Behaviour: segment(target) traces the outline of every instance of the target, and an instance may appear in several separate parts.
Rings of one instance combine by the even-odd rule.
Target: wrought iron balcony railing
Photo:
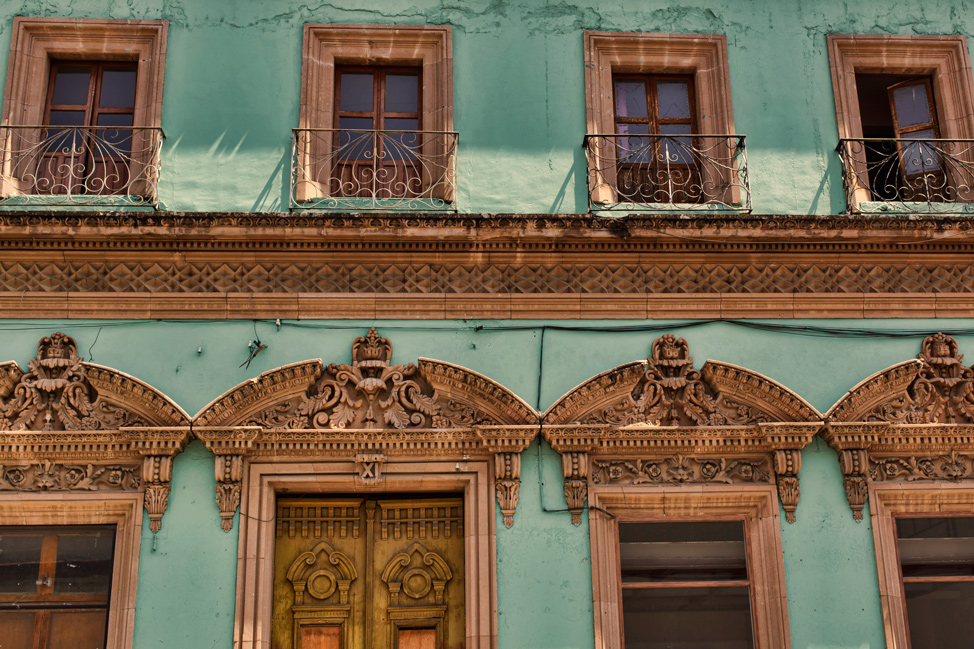
[[[927,213],[958,214],[974,213],[974,140],[942,139],[841,139],[836,149],[840,157],[843,171],[843,182],[850,212],[875,213],[902,211],[915,211]]]
[[[588,165],[587,179],[590,211],[638,211],[661,212],[715,211],[751,212],[751,203],[744,135],[613,135],[587,134],[584,140]]]
[[[393,210],[420,211],[456,211],[456,156],[458,144],[458,132],[354,130],[341,129],[293,129],[290,203],[291,209],[338,209],[350,211]]]
[[[0,204],[15,205],[159,206],[157,188],[163,131],[157,127],[1,126],[0,143],[3,158],[0,167]]]

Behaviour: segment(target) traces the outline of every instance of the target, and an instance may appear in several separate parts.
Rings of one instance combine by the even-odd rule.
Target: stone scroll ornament
[[[848,500],[856,521],[862,520],[870,483],[943,481],[956,482],[974,480],[974,368],[965,367],[955,339],[941,332],[923,339],[917,359],[895,365],[866,379],[844,396],[827,414],[827,424],[823,437],[838,453]]]
[[[701,370],[695,370],[687,341],[668,334],[653,341],[651,357],[645,362],[628,363],[592,378],[562,398],[544,414],[543,435],[562,456],[566,501],[574,523],[579,525],[589,486],[617,484],[667,486],[694,484],[775,484],[788,521],[794,522],[799,495],[800,452],[822,425],[817,410],[786,388],[752,371],[709,360]]]
[[[40,339],[36,358],[29,360],[26,373],[13,361],[0,364],[0,491],[58,492],[143,491],[152,531],[157,533],[168,502],[172,457],[183,449],[189,438],[189,421],[185,413],[161,393],[132,377],[112,369],[83,362],[74,339],[60,332]]]
[[[353,484],[381,487],[385,464],[405,457],[456,460],[493,459],[496,496],[507,527],[513,525],[520,481],[520,453],[537,434],[537,412],[501,385],[463,367],[423,358],[417,365],[392,363],[393,345],[373,328],[352,342],[350,363],[333,363],[325,366],[319,361],[304,361],[272,370],[227,392],[194,419],[194,432],[218,455],[217,478],[219,503],[224,529],[229,531],[239,499],[243,470],[242,457],[254,461],[279,457],[347,461],[354,467]]]

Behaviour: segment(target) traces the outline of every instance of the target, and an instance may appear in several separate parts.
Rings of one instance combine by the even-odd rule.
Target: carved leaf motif
[[[354,407],[349,403],[347,399],[342,398],[340,402],[335,406],[328,421],[331,428],[345,428],[347,423],[354,419],[356,412]]]

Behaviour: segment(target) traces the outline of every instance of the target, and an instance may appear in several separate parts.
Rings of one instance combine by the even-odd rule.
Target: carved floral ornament
[[[800,452],[822,427],[821,416],[812,406],[786,388],[758,374],[730,364],[707,361],[699,371],[694,368],[687,341],[668,334],[654,340],[649,360],[625,364],[588,380],[556,402],[543,416],[542,435],[562,457],[566,500],[575,524],[579,524],[589,486],[616,484],[648,485],[723,484],[775,484],[788,521],[794,522],[799,495]]]
[[[354,461],[356,483],[371,486],[382,484],[384,462],[393,459],[493,460],[496,496],[507,527],[511,527],[518,498],[521,453],[537,433],[537,411],[500,385],[472,371],[443,362],[420,358],[418,365],[392,364],[393,344],[374,329],[352,342],[352,362],[325,366],[315,359],[274,369],[240,385],[208,405],[193,421],[193,431],[216,455],[217,498],[225,530],[230,530],[234,513],[239,504],[244,458],[251,462],[297,459]]]
[[[933,481],[974,481],[974,369],[965,367],[956,340],[939,332],[923,340],[918,358],[895,365],[866,379],[846,394],[827,414],[828,423],[822,436],[838,454],[848,500],[856,520],[861,522],[870,482],[919,483]]]
[[[183,449],[190,436],[189,417],[173,402],[149,386],[119,371],[83,362],[74,339],[59,332],[40,340],[36,358],[29,360],[27,373],[11,360],[0,365],[0,492],[143,491],[152,532],[158,532],[168,503],[173,457]]]

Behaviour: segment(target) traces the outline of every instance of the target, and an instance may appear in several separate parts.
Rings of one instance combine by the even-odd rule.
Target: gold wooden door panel
[[[273,649],[462,649],[464,642],[463,508],[461,498],[304,498],[278,500],[272,643]]]

